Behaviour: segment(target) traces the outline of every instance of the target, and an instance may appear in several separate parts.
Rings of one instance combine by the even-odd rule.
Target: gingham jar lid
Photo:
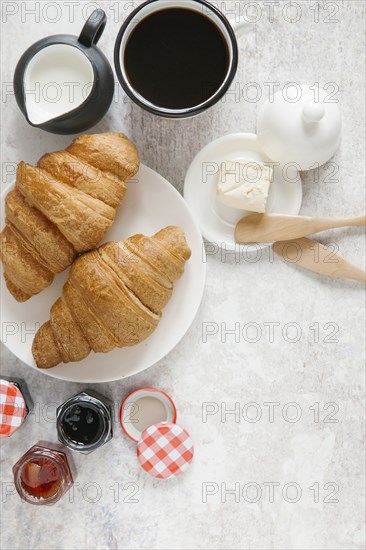
[[[26,415],[26,403],[23,395],[19,388],[14,384],[4,379],[0,379],[0,438],[11,436],[21,425]]]
[[[137,446],[137,454],[141,467],[147,472],[154,477],[162,479],[166,479],[177,476],[186,471],[193,459],[194,449],[193,443],[187,431],[176,424],[163,422],[148,427],[142,434]]]

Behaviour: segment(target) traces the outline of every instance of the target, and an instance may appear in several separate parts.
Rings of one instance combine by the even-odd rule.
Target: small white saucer
[[[238,160],[244,158],[259,162],[273,163],[261,149],[256,134],[238,133],[222,137],[210,143],[201,150],[191,164],[187,172],[184,185],[184,197],[201,228],[202,234],[206,240],[228,250],[247,250],[249,245],[240,245],[235,242],[234,231],[237,223],[242,217],[254,213],[225,207],[218,203],[216,199],[216,185],[221,163],[230,160]],[[274,166],[274,178],[271,186],[267,204],[267,212],[291,215],[297,215],[300,211],[302,199],[302,184],[299,172],[291,166],[286,169],[282,165]],[[270,245],[270,243],[264,243],[258,246],[262,248]]]

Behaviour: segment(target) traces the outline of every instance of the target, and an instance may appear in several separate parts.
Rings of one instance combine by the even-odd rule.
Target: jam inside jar
[[[69,439],[77,444],[86,445],[93,444],[101,438],[103,431],[103,418],[100,417],[98,409],[91,403],[86,406],[82,403],[73,405],[66,413],[65,412],[63,425],[65,434]]]
[[[62,477],[60,469],[56,463],[48,458],[35,458],[26,462],[20,473],[20,481],[23,489],[31,496],[37,498],[47,498],[52,497],[59,491],[61,483]]]
[[[22,499],[33,504],[52,504],[58,501],[67,491],[73,482],[72,475],[67,457],[65,453],[55,448],[45,447],[41,445],[35,445],[17,462],[13,468],[15,486]]]

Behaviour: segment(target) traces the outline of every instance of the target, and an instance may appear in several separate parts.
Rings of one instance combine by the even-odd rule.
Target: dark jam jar
[[[112,438],[112,408],[108,401],[104,398],[94,393],[88,391],[80,393],[63,403],[57,410],[57,428],[59,441],[72,450],[85,453],[90,453],[103,445]]]
[[[37,444],[27,451],[13,467],[14,481],[16,489],[22,499],[32,504],[39,505],[51,505],[58,501],[68,490],[73,483],[73,479],[68,459],[65,453],[54,447]]]

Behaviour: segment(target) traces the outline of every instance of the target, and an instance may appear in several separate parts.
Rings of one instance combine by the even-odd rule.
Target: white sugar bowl
[[[327,93],[323,90],[319,90],[318,98],[314,90],[307,86],[303,85],[296,101],[289,99],[281,90],[274,94],[272,101],[267,100],[260,108],[257,125],[257,133],[260,145],[267,156],[282,164],[296,163],[298,169],[302,171],[312,169],[324,164],[334,155],[339,146],[341,138],[341,114],[337,103],[327,101]]]

